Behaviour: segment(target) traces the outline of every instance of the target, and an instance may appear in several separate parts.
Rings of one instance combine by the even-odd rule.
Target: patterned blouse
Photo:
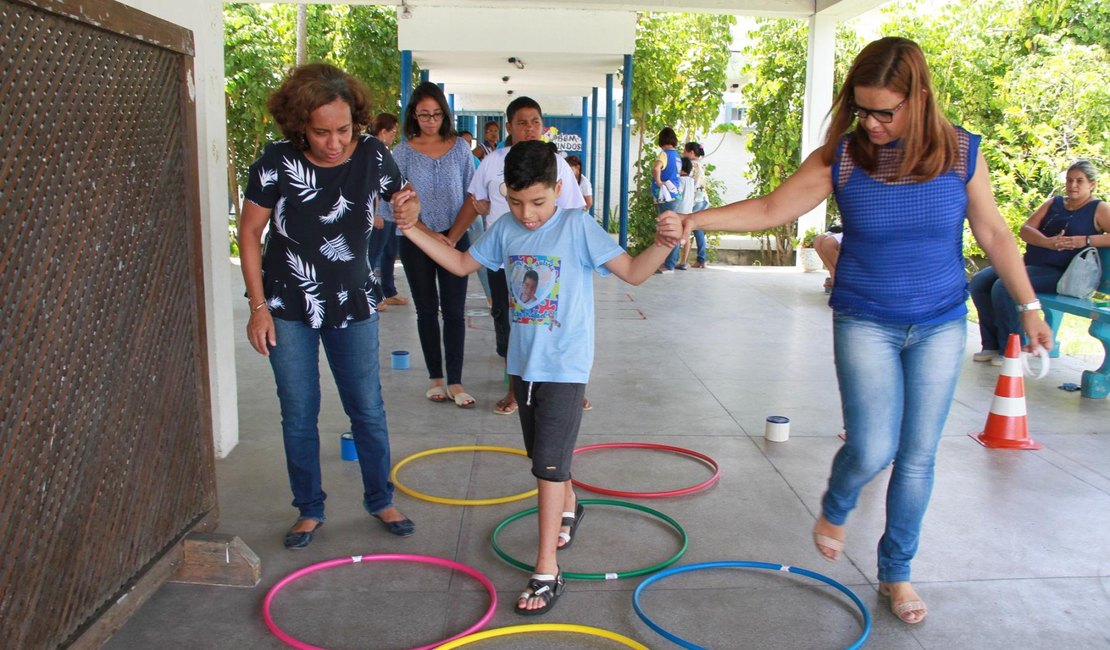
[[[261,207],[272,210],[262,264],[264,291],[272,317],[306,323],[313,328],[346,326],[347,322],[368,319],[375,311],[377,281],[367,263],[368,239],[373,229],[375,197],[387,202],[406,182],[387,148],[373,136],[361,135],[351,158],[336,167],[318,167],[286,140],[269,143],[258,160],[251,164],[245,198]]]
[[[432,231],[443,233],[450,229],[465,200],[467,189],[474,174],[472,155],[463,138],[456,138],[453,147],[440,157],[432,158],[417,151],[405,139],[392,151],[398,167],[413,186],[420,198],[421,204],[420,220]]]

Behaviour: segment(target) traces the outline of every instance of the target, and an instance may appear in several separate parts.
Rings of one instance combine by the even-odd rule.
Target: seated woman
[[[829,276],[824,283],[824,289],[827,294],[831,292],[835,282],[835,272],[843,236],[843,227],[839,225],[834,225],[825,233],[815,237],[813,246],[819,257],[829,272]]]
[[[1071,260],[1083,249],[1090,246],[1104,247],[1110,244],[1110,205],[1093,197],[1097,182],[1098,171],[1090,161],[1078,160],[1067,169],[1065,196],[1054,196],[1041,205],[1020,228],[1019,235],[1027,244],[1024,260],[1030,279],[1036,292],[1052,293]],[[970,293],[978,313],[982,350],[972,356],[974,361],[991,361],[992,365],[1002,365],[1001,353],[1010,333],[1022,334],[1017,311],[1004,285],[992,267],[986,267],[974,275],[970,283]]]

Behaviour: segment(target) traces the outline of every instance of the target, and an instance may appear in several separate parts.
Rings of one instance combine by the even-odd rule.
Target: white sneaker
[[[990,361],[999,355],[999,350],[984,349],[979,352],[973,354],[972,359],[975,362],[981,362]]]
[[[992,366],[999,367],[1003,365],[1005,357],[1001,355],[997,355],[990,359],[990,363]]]

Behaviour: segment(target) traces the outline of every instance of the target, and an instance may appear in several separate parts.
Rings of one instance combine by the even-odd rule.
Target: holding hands
[[[656,245],[667,248],[672,248],[684,240],[682,235],[686,234],[686,229],[681,216],[672,211],[666,211],[657,217]]]
[[[416,192],[411,186],[407,186],[394,194],[390,202],[393,210],[394,220],[398,229],[407,230],[418,223],[421,209],[421,204]]]

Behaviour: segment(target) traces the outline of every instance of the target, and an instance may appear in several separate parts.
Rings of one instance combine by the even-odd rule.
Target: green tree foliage
[[[759,19],[755,30],[749,34],[751,44],[742,51],[746,61],[745,74],[750,81],[741,90],[748,106],[747,121],[752,130],[747,145],[753,157],[745,176],[754,184],[751,196],[761,196],[773,190],[801,165],[801,139],[808,41],[808,25],[806,21],[794,19]],[[764,251],[770,252],[775,263],[784,264],[797,236],[796,223],[792,223],[759,233]],[[838,26],[836,37],[836,79],[843,79],[854,55],[861,43],[854,31],[843,25]]]
[[[681,142],[699,139],[707,132],[719,113],[721,101],[726,85],[726,70],[730,56],[731,30],[736,18],[730,15],[657,13],[641,13],[638,19],[633,71],[633,90],[630,109],[639,142],[634,158],[640,159],[635,172],[629,210],[630,247],[634,252],[642,250],[654,242],[656,211],[651,195],[652,168],[657,152],[653,145],[658,132],[668,126],[674,129]],[[651,142],[646,155],[645,142]]]

